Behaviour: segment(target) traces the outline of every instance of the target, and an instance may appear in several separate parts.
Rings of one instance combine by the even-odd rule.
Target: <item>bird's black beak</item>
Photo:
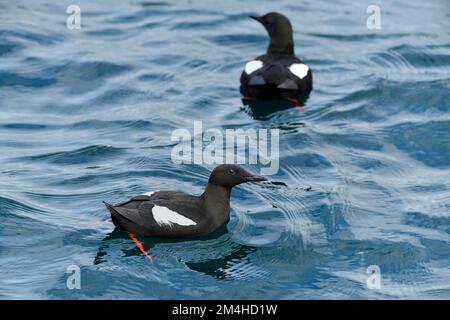
[[[251,16],[253,15],[249,16],[251,18],[259,22],[264,25],[264,21],[262,17],[260,16]]]
[[[245,177],[247,183],[248,182],[254,182],[267,181],[267,179],[261,176],[250,175],[250,176]]]

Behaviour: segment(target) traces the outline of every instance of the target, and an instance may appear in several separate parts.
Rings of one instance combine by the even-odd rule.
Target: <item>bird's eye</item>
[[[231,170],[230,168],[229,173],[233,175],[235,174],[235,171],[232,169]]]

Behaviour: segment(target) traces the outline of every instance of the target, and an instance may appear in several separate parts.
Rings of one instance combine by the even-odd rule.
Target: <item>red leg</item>
[[[304,112],[303,106],[301,104],[297,99],[291,98],[287,98],[287,100],[294,104],[294,105],[300,112]]]
[[[253,100],[253,97],[247,96],[242,96],[242,98],[240,99],[248,101]]]
[[[137,247],[146,257],[150,262],[152,264],[153,264],[153,260],[152,258],[147,252],[142,245],[135,236],[134,234],[130,233],[128,233],[130,238],[134,242]]]

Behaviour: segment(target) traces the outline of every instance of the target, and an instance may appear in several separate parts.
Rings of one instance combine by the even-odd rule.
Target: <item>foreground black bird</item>
[[[212,172],[205,190],[201,196],[195,196],[177,191],[165,191],[151,192],[131,198],[129,201],[115,205],[105,204],[110,212],[114,224],[118,227],[138,236],[147,236],[173,238],[190,238],[208,235],[229,221],[231,189],[235,186],[247,182],[265,181],[265,178],[253,175],[236,165],[219,165]]]
[[[266,53],[247,63],[240,79],[241,85],[241,92],[246,99],[274,100],[277,99],[292,99],[303,93],[307,93],[312,90],[312,73],[310,68],[298,58],[295,56],[294,49],[293,32],[291,24],[288,18],[279,13],[272,12],[262,16],[249,16],[260,22],[266,29],[270,37],[270,43]]]

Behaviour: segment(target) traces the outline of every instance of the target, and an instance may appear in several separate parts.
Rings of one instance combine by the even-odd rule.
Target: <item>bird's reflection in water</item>
[[[309,92],[303,93],[296,96],[291,100],[258,100],[245,97],[242,98],[242,102],[245,107],[246,112],[256,120],[265,120],[270,119],[271,115],[279,111],[288,109],[293,108],[297,108],[299,112],[303,112],[304,107],[310,95],[310,90]]]
[[[238,246],[233,246],[227,255],[213,259],[206,260],[201,262],[186,262],[186,266],[187,266],[192,270],[196,271],[222,279],[236,278],[239,274],[236,267],[241,264],[244,265],[248,260],[249,255],[257,250],[256,248],[239,244]]]
[[[243,265],[248,269],[249,261],[249,255],[257,250],[256,248],[234,242],[231,237],[225,225],[206,237],[191,239],[188,241],[197,241],[196,244],[189,253],[191,256],[194,250],[194,256],[180,257],[176,260],[180,262],[184,262],[187,267],[194,271],[200,272],[220,279],[224,279],[241,275],[237,269],[238,265]],[[102,240],[102,245],[100,246],[94,259],[94,264],[100,264],[106,262],[106,255],[113,240],[131,240],[126,232],[116,228]],[[160,244],[187,242],[186,240],[180,240],[161,238],[138,238],[139,240],[150,255],[152,254],[152,248]],[[136,246],[132,249],[121,249],[125,257],[136,256],[142,255],[142,253]],[[212,241],[211,243],[199,246],[198,241]],[[199,252],[195,254],[197,248]]]

